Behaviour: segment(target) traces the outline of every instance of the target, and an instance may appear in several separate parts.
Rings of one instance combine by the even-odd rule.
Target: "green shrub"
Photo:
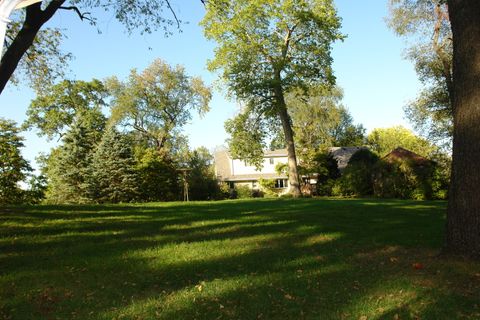
[[[253,194],[252,189],[245,185],[237,185],[239,186],[235,186],[235,198],[239,199],[243,199],[252,198],[253,196]]]
[[[369,150],[367,149],[361,149],[354,154],[353,154],[347,166],[344,170],[342,175],[338,182],[338,185],[335,192],[339,192],[342,196],[364,196],[373,195],[373,179],[375,166],[379,160],[378,156]]]
[[[279,192],[278,191],[275,187],[276,180],[274,179],[266,179],[260,178],[258,182],[262,191],[264,196],[269,197],[277,197]]]
[[[331,153],[327,152],[321,152],[316,154],[313,160],[313,167],[311,171],[317,175],[316,194],[323,196],[332,196],[332,188],[335,183],[335,180],[340,177],[340,173],[337,162],[333,157]]]
[[[379,197],[390,198],[412,199],[416,200],[437,199],[446,199],[448,192],[448,178],[443,175],[434,162],[418,163],[408,160],[402,160],[398,159],[394,162],[387,162],[383,161],[376,166],[376,170],[374,182],[374,194]]]

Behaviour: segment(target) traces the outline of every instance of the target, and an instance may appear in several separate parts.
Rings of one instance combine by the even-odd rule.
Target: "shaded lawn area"
[[[441,246],[445,220],[445,202],[304,199],[294,200],[261,200],[240,201],[94,206],[41,206],[0,209],[0,319],[268,319],[480,319],[480,263],[437,257]]]

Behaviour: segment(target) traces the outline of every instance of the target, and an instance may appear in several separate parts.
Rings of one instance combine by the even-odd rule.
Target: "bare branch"
[[[180,22],[176,14],[171,5],[169,0],[165,0],[166,3],[169,9],[173,15],[176,22],[177,23],[177,27],[180,28]],[[203,0],[201,0],[202,2],[203,4]]]
[[[60,9],[67,10],[72,10],[76,12],[79,17],[82,21],[85,20],[89,20],[87,21],[93,22],[93,19],[86,16],[90,16],[91,13],[89,12],[82,13],[78,8],[79,7],[74,6],[64,7],[62,6],[58,8]]]

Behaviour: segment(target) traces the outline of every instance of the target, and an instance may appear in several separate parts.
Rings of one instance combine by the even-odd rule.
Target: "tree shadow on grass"
[[[294,319],[308,318],[331,319],[357,319],[362,316],[377,319],[419,317],[423,319],[450,319],[460,312],[475,315],[475,298],[464,298],[465,290],[455,289],[447,284],[452,275],[455,281],[473,283],[467,292],[480,293],[479,284],[471,281],[475,270],[458,268],[452,272],[452,264],[433,256],[441,244],[444,203],[359,200],[302,200],[271,200],[185,204],[113,206],[62,206],[14,208],[6,214],[0,214],[1,233],[0,246],[0,318],[37,319],[49,318],[106,319],[123,318],[130,319],[253,319],[257,318]],[[451,303],[459,299],[463,301],[461,310]],[[420,269],[411,268],[418,261],[426,265]]]

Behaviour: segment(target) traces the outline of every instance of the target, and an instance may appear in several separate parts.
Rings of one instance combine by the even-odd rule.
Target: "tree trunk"
[[[453,154],[452,177],[447,216],[446,245],[447,252],[480,258],[480,167],[479,163],[480,155],[480,0],[449,0],[449,13],[453,34],[453,87],[454,91],[453,100],[454,121],[453,140]]]
[[[41,3],[36,3],[31,5],[26,8],[26,17],[21,29],[2,57],[0,63],[0,95],[13,74],[23,56],[33,43],[36,36],[40,29],[54,14],[64,2],[64,0],[53,0],[45,10],[41,10]]]
[[[281,120],[285,138],[286,145],[287,145],[288,162],[289,174],[288,172],[289,184],[289,188],[288,192],[295,197],[300,197],[301,195],[300,185],[299,178],[295,148],[293,133],[290,116],[289,116],[282,90],[280,88],[276,90],[277,109],[279,116]]]

